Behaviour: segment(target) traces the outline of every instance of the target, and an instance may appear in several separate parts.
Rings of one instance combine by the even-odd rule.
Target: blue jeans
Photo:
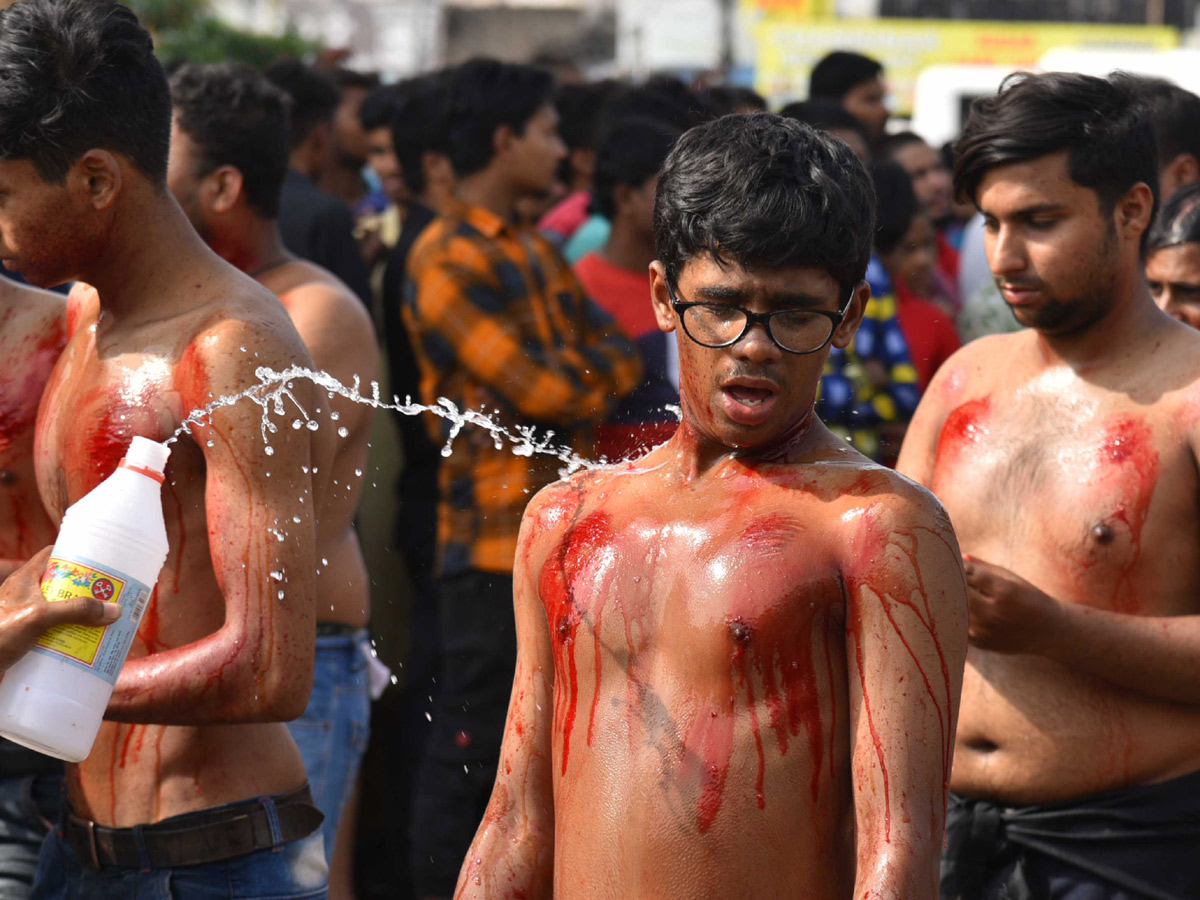
[[[61,803],[62,775],[45,774],[0,778],[0,900],[23,900],[28,897],[37,868],[38,854],[46,835],[58,817]]]
[[[41,851],[31,900],[219,900],[327,900],[328,865],[325,859],[320,831],[298,840],[222,862],[169,869],[92,868],[81,863],[72,848],[55,828],[46,839]]]
[[[309,703],[303,715],[289,724],[289,729],[301,752],[315,804],[325,816],[323,828],[327,861],[332,855],[341,813],[351,796],[369,734],[370,703],[366,657],[360,647],[368,632],[364,629],[352,634],[317,637],[313,688]]]

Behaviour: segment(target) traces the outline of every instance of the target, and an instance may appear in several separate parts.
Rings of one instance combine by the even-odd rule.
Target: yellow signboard
[[[1032,67],[1049,50],[1056,47],[1115,50],[1147,50],[1177,47],[1180,40],[1177,28],[1148,26],[891,19],[841,19],[814,21],[789,13],[761,14],[756,25],[756,89],[776,104],[807,97],[810,67],[825,54],[836,49],[857,51],[877,59],[885,66],[885,76],[893,92],[895,111],[901,114],[910,113],[915,79],[922,69],[933,64],[971,64],[1009,66],[1015,69]],[[772,0],[746,0],[760,5]]]

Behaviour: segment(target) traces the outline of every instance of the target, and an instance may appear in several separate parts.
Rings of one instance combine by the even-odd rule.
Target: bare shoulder
[[[1027,356],[1033,347],[1034,334],[1031,330],[1013,333],[983,336],[961,347],[938,369],[922,399],[922,404],[927,406],[934,404],[951,407],[971,396],[990,391],[999,377],[1013,361]]]
[[[304,263],[295,270],[291,279],[274,291],[298,327],[303,323],[336,327],[343,340],[357,341],[368,338],[374,341],[374,326],[364,304],[347,286],[333,275],[314,265]],[[273,287],[265,282],[265,286]]]
[[[223,300],[204,308],[198,319],[186,325],[187,340],[180,357],[179,374],[185,381],[194,377],[197,389],[207,384],[207,390],[216,393],[239,389],[258,383],[257,371],[262,367],[280,372],[292,366],[311,367],[312,360],[294,325],[277,299],[254,281],[246,279],[223,295]]]
[[[530,566],[543,559],[552,547],[556,547],[565,534],[586,515],[588,510],[593,506],[592,499],[600,494],[598,488],[613,475],[606,467],[581,471],[552,483],[538,491],[527,505],[522,518],[517,557],[518,569],[522,564]]]
[[[851,563],[856,564],[877,555],[879,549],[898,536],[913,536],[923,532],[937,535],[940,541],[955,540],[949,517],[938,498],[927,488],[901,473],[868,461],[864,465],[850,466],[851,472],[841,476],[836,503],[839,513],[837,520],[845,531],[841,536]]]

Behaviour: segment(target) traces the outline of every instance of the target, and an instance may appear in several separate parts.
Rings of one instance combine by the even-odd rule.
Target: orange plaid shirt
[[[503,425],[532,424],[557,432],[555,443],[570,443],[573,428],[603,420],[640,381],[643,370],[638,352],[606,314],[586,297],[565,259],[540,235],[518,230],[485,208],[456,204],[427,226],[410,252],[404,314],[420,369],[422,401],[431,405],[443,396],[463,409],[484,409]],[[512,572],[521,516],[532,494],[557,479],[562,463],[551,457],[518,458],[508,446],[497,450],[490,435],[469,425],[455,440],[453,454],[442,462],[439,477],[439,563],[443,576],[474,569],[502,573]],[[447,440],[451,423],[426,413],[437,441]]]

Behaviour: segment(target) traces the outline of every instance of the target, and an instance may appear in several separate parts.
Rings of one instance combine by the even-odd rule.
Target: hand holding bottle
[[[107,603],[91,597],[82,597],[51,603],[44,599],[39,584],[52,548],[47,546],[0,584],[0,675],[29,651],[44,632],[53,626],[67,624],[102,626],[116,621],[121,616],[121,607],[115,603]]]

